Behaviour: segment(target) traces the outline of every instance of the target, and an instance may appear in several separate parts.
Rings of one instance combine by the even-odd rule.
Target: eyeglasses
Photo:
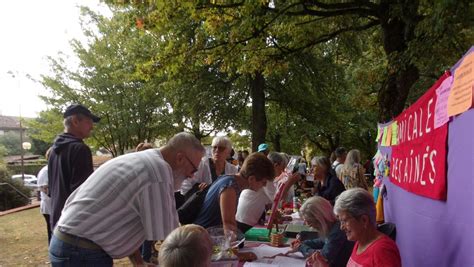
[[[349,217],[347,218],[341,219],[339,218],[340,225],[343,226],[347,225],[349,222],[350,221],[353,219],[355,219],[355,217]]]
[[[198,170],[198,169],[188,157],[186,154],[183,154],[184,156],[193,168],[192,174],[196,173]]]
[[[212,150],[218,150],[219,152],[223,152],[226,148],[227,147],[221,146],[212,146]]]

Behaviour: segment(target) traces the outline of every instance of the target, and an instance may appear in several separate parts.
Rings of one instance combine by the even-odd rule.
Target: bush
[[[31,174],[36,176],[43,166],[44,166],[48,163],[45,161],[43,163],[39,164],[32,164],[24,165],[24,173],[27,174]],[[9,173],[14,174],[21,174],[21,165],[8,165],[7,168]]]
[[[29,199],[24,197],[25,195],[29,197],[31,193],[31,189],[24,186],[21,181],[15,181],[11,179],[10,174],[4,164],[0,162],[0,211],[2,211],[22,206],[28,204]],[[23,194],[23,196],[11,187],[5,184],[10,184]]]

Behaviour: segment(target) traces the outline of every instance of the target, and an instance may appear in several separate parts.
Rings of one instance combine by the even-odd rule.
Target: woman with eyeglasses
[[[316,156],[311,161],[312,168],[310,172],[314,177],[315,185],[313,189],[314,195],[323,197],[329,201],[333,206],[337,196],[342,193],[346,189],[342,183],[338,178],[330,163],[328,157]]]
[[[214,226],[222,225],[225,231],[230,230],[237,231],[236,213],[238,201],[241,191],[245,189],[250,189],[256,192],[266,185],[267,181],[272,181],[274,177],[274,170],[272,162],[261,153],[252,153],[245,161],[239,173],[232,175],[226,175],[222,176],[215,182],[211,185],[207,193],[199,214],[193,223],[208,228]]]
[[[399,251],[395,242],[386,235],[377,230],[376,221],[376,211],[373,197],[368,191],[361,188],[353,188],[344,192],[337,198],[334,209],[335,214],[338,216],[341,226],[341,230],[345,232],[348,240],[355,241],[355,244],[347,266],[365,266],[369,267],[373,266],[396,267],[401,266],[401,260]],[[314,258],[316,266],[325,266],[325,259],[316,254]]]
[[[211,144],[212,154],[211,158],[204,158],[199,165],[195,167],[197,170],[193,177],[187,179],[183,182],[179,193],[175,194],[177,204],[177,208],[196,191],[203,189],[215,181],[219,176],[224,175],[236,174],[238,171],[238,167],[230,163],[226,160],[230,154],[232,147],[231,141],[226,136],[218,136],[213,138],[213,140]]]
[[[311,256],[316,253],[321,254],[327,264],[332,267],[346,266],[350,256],[354,243],[347,240],[345,233],[340,228],[340,224],[334,215],[332,205],[325,199],[318,196],[309,198],[305,201],[299,211],[306,224],[318,231],[319,237],[315,239],[311,239],[302,241],[300,235],[291,245],[293,251],[299,251],[308,259],[308,263],[312,264],[314,261]]]

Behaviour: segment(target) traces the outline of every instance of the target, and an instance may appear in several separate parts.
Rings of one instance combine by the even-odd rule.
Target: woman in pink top
[[[347,264],[348,267],[367,267],[372,266],[395,267],[401,266],[401,260],[399,251],[396,243],[387,236],[377,230],[375,220],[376,212],[373,197],[365,190],[361,188],[352,188],[340,194],[335,203],[334,210],[340,221],[341,228],[346,234],[348,240],[356,242],[349,260]],[[319,254],[314,254],[310,262],[315,266],[327,266],[325,259]]]

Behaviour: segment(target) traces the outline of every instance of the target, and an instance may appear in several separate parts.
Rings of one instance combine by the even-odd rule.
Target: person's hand
[[[207,183],[203,183],[199,184],[198,188],[199,186],[199,190],[201,190],[201,191],[205,189],[208,185]]]
[[[290,253],[298,251],[298,250],[301,245],[301,240],[297,239],[295,240],[293,240],[290,245],[291,249],[289,252]]]
[[[292,174],[288,179],[288,183],[292,185],[298,182],[300,178],[301,174],[300,176],[300,173],[296,172]]]
[[[320,251],[319,250],[315,252],[306,260],[306,266],[315,267],[328,267],[329,265],[326,258],[322,255]]]

